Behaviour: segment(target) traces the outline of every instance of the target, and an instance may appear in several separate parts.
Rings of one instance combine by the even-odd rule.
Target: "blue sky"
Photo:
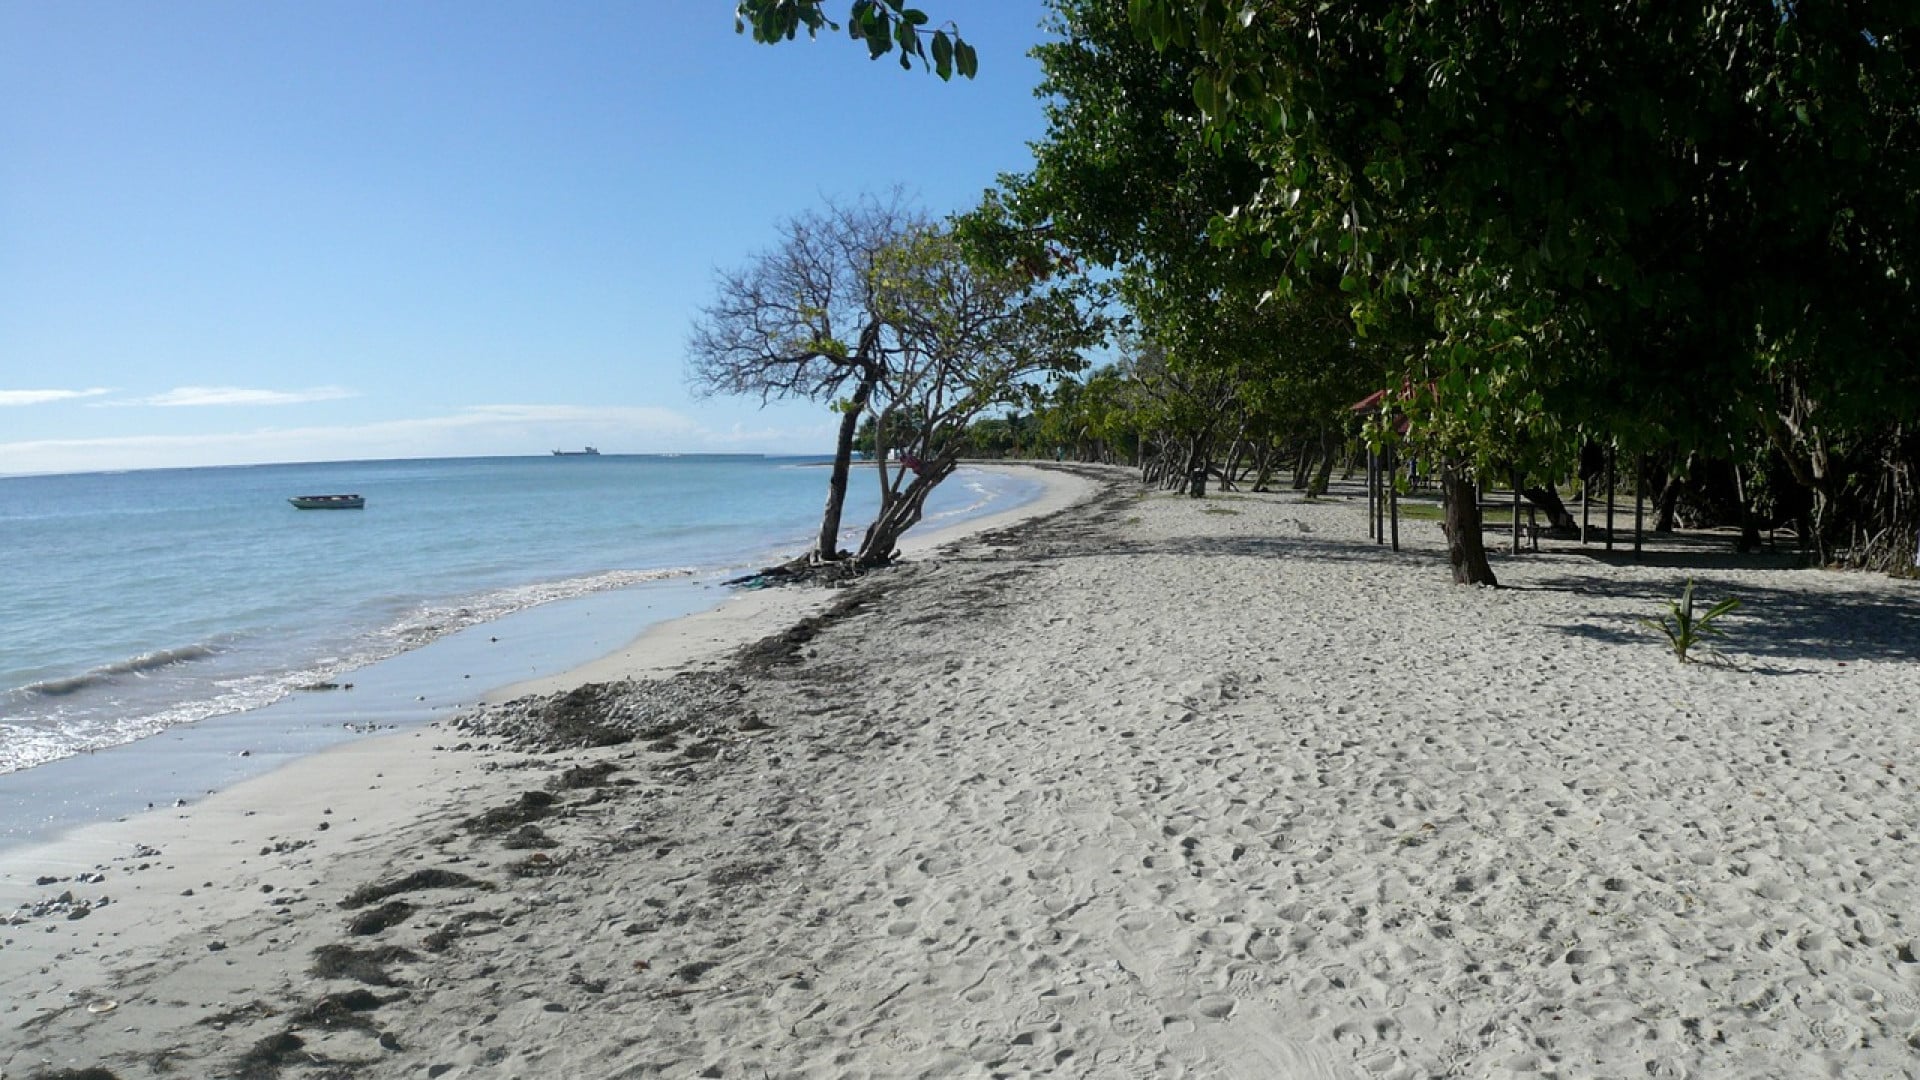
[[[692,398],[683,382],[683,341],[720,268],[739,265],[773,243],[782,217],[900,184],[934,214],[969,207],[999,173],[1025,169],[1044,126],[1029,49],[1041,40],[1039,0],[970,0],[922,5],[956,20],[981,57],[978,78],[944,83],[833,35],[766,48],[735,34],[728,0],[634,0],[552,5],[351,0],[134,4],[75,0],[7,0],[0,16],[0,474],[303,460],[538,453],[590,443],[610,452],[696,451],[815,452],[830,447],[832,419],[822,407]]]

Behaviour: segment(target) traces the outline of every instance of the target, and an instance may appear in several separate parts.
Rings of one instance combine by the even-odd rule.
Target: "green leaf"
[[[974,78],[977,71],[977,56],[973,47],[956,38],[955,49],[955,55],[957,70],[962,77],[970,79]]]
[[[944,30],[938,30],[933,33],[931,52],[936,72],[943,80],[950,79],[952,73],[954,52],[952,42]]]
[[[1200,78],[1193,81],[1192,94],[1195,105],[1208,117],[1218,116],[1218,101],[1212,81],[1206,78]]]

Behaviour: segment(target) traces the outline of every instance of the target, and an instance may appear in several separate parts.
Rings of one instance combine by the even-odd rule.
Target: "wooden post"
[[[1515,472],[1512,476],[1512,486],[1513,484],[1511,535],[1512,554],[1518,556],[1521,552],[1521,502],[1522,498],[1521,487],[1522,482],[1519,473]]]
[[[1367,467],[1366,478],[1368,537],[1373,539],[1376,535],[1376,497],[1377,493],[1376,452],[1369,446],[1367,453]]]
[[[1383,545],[1387,543],[1386,530],[1386,474],[1389,450],[1376,451],[1375,460],[1376,491],[1374,507],[1373,535],[1377,544]]]
[[[1391,549],[1397,553],[1399,549],[1397,482],[1398,459],[1397,448],[1390,447],[1388,452],[1390,465],[1387,471],[1387,495],[1389,507],[1389,518],[1391,526]]]
[[[1646,485],[1646,455],[1643,451],[1637,458],[1636,468],[1634,553],[1637,559],[1643,552],[1642,533],[1644,509],[1643,493]]]
[[[1611,552],[1614,547],[1614,513],[1616,470],[1616,447],[1610,444],[1607,451],[1606,476],[1606,533],[1605,550]]]
[[[1582,515],[1580,539],[1582,546],[1589,542],[1590,534],[1591,484],[1589,476],[1581,475],[1581,489]]]

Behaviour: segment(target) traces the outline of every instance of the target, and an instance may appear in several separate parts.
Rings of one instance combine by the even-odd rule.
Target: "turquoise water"
[[[150,736],[178,725],[262,708],[312,683],[350,679],[353,671],[472,626],[531,608],[662,582],[710,582],[807,549],[824,499],[827,471],[806,458],[605,456],[332,463],[0,478],[0,773]],[[998,472],[962,470],[935,491],[923,529],[1016,506],[1039,493],[1037,481]],[[364,494],[364,510],[296,510],[286,501],[293,494]],[[870,476],[855,474],[846,515],[850,536],[865,525],[875,502]]]

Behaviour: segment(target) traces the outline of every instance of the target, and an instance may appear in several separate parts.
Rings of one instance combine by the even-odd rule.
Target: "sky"
[[[685,339],[720,270],[744,265],[774,244],[783,218],[898,186],[937,216],[971,207],[1001,173],[1026,170],[1044,125],[1030,49],[1041,41],[1042,0],[926,0],[935,19],[953,18],[980,56],[977,79],[945,82],[833,34],[767,47],[735,33],[729,0],[583,0],[556,4],[365,0],[140,4],[94,0],[0,0],[0,474],[402,457],[538,454],[593,444],[606,453],[703,452],[815,453],[830,450],[834,417],[821,405],[693,396],[684,379]]]

